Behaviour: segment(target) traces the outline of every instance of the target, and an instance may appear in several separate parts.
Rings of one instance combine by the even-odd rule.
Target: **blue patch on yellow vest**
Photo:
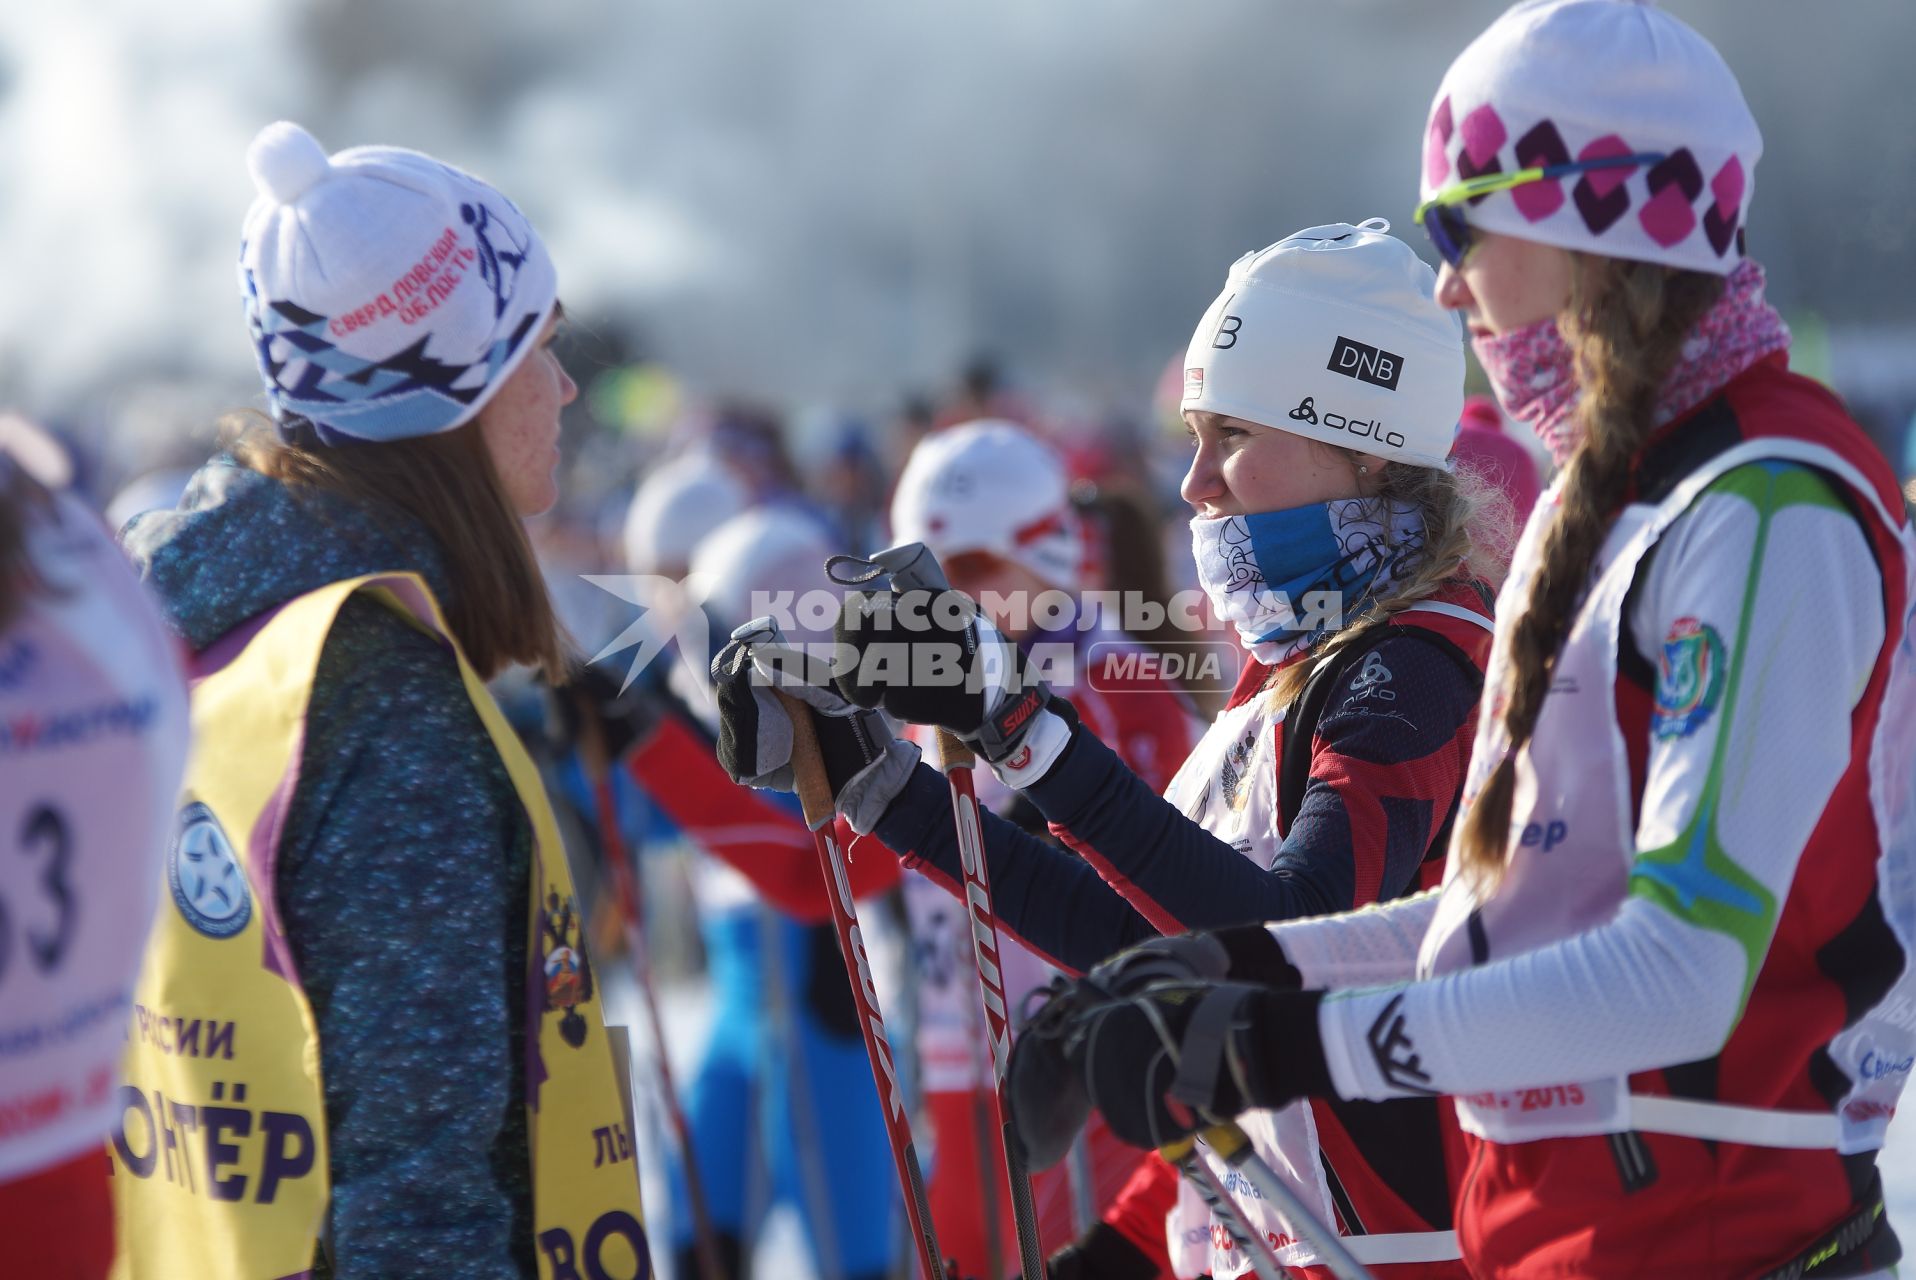
[[[251,916],[251,896],[245,873],[218,819],[204,803],[191,802],[181,810],[168,858],[168,881],[175,904],[186,921],[198,932],[212,938],[229,938],[244,929]]]

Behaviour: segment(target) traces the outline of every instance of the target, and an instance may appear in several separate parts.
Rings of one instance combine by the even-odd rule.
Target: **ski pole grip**
[[[1163,1160],[1174,1167],[1180,1166],[1195,1153],[1195,1137],[1187,1137],[1158,1147],[1158,1153]]]
[[[941,769],[946,772],[959,767],[971,767],[975,761],[975,754],[971,747],[949,729],[941,728],[937,732],[937,740]]]
[[[776,691],[792,725],[792,764],[796,788],[808,828],[816,832],[831,823],[834,815],[834,800],[831,786],[827,777],[813,719],[813,709],[802,700],[781,689]]]
[[[1205,1142],[1218,1157],[1230,1163],[1239,1152],[1249,1147],[1250,1139],[1235,1121],[1227,1121],[1210,1127],[1203,1131],[1202,1136]]]

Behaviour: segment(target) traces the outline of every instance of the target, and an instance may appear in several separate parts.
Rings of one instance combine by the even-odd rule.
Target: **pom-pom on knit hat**
[[[488,184],[421,153],[393,147],[357,147],[329,155],[296,123],[267,125],[249,147],[247,162],[259,193],[243,224],[239,275],[246,320],[273,415],[284,426],[289,414],[309,419],[324,440],[388,441],[443,432],[471,421],[532,348],[556,301],[556,271],[542,242],[517,207]]]
[[[1425,129],[1421,183],[1422,200],[1471,177],[1634,154],[1662,157],[1652,162],[1583,171],[1473,198],[1462,207],[1467,221],[1486,230],[1591,253],[1727,275],[1744,258],[1744,229],[1763,140],[1732,72],[1711,43],[1676,18],[1641,0],[1527,0],[1507,11],[1457,57],[1437,91]]]
[[[1435,274],[1405,243],[1387,234],[1389,223],[1374,218],[1360,225],[1334,224],[1306,229],[1234,263],[1223,290],[1201,319],[1186,351],[1181,409],[1225,415],[1412,465],[1444,469],[1463,402],[1463,322],[1434,302]]]

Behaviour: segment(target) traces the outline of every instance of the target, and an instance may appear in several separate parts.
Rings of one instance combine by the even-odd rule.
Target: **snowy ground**
[[[642,1170],[648,1222],[654,1232],[657,1273],[664,1280],[690,1280],[674,1276],[667,1243],[666,1179],[660,1144],[667,1130],[656,1104],[656,1076],[651,1066],[653,1038],[643,1021],[633,984],[621,969],[605,983],[608,1019],[631,1027],[635,1062],[635,1104],[638,1108]],[[1905,1240],[1916,1239],[1916,1105],[1911,1105],[1891,1125],[1889,1143],[1881,1162],[1890,1218],[1902,1227]],[[696,982],[669,984],[660,992],[672,1065],[678,1081],[689,1079],[704,1040],[708,1015],[703,985]],[[778,1280],[818,1280],[808,1263],[807,1252],[792,1215],[782,1211],[774,1213],[759,1244],[757,1275]]]

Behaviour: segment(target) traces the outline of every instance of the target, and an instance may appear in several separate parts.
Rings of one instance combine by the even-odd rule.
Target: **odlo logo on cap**
[[[1337,338],[1326,369],[1390,390],[1395,391],[1403,366],[1402,356],[1341,336]]]

